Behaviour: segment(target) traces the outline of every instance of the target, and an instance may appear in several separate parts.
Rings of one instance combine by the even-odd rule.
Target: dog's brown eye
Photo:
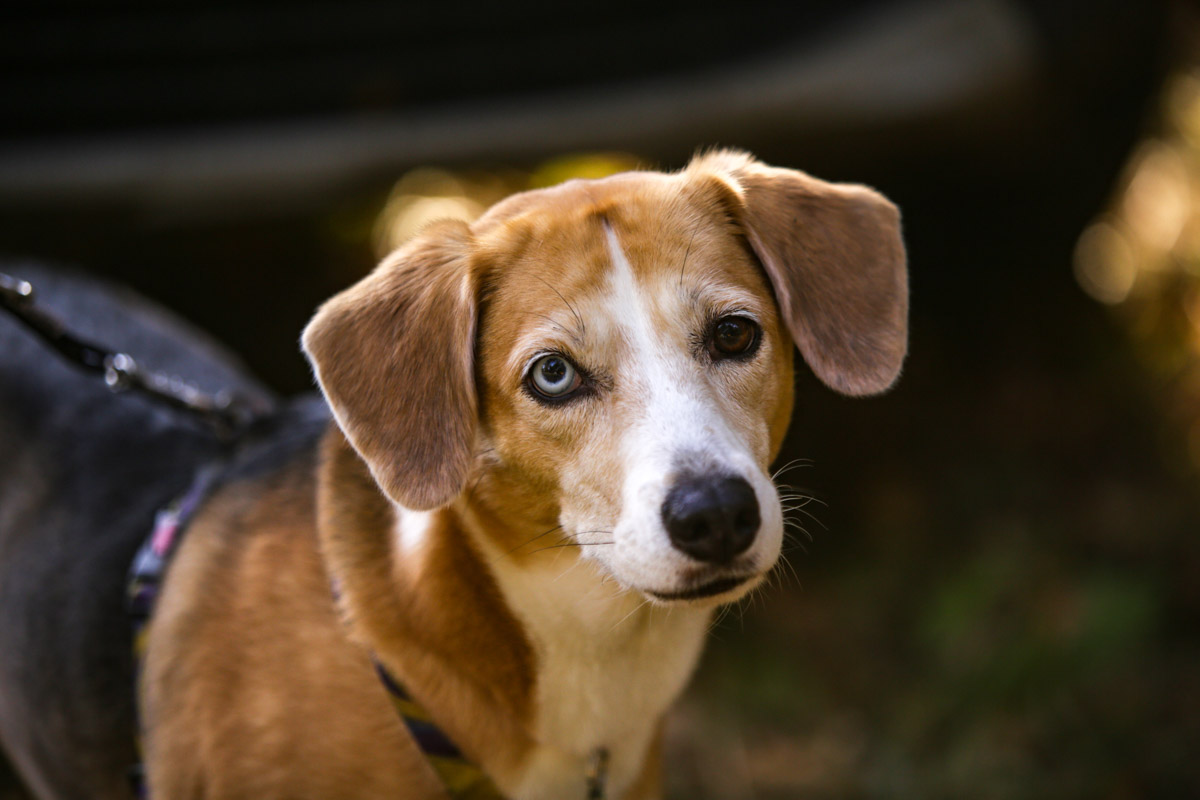
[[[549,399],[558,399],[563,398],[578,389],[582,382],[577,370],[569,360],[560,355],[550,354],[537,359],[530,368],[527,379],[529,385],[537,394]]]
[[[744,317],[730,316],[716,320],[709,338],[708,349],[712,358],[726,358],[751,355],[758,343],[759,335],[758,326],[751,320]]]

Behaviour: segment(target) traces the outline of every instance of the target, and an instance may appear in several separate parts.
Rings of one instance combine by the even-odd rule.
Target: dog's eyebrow
[[[582,333],[586,335],[586,324],[574,306],[564,297],[560,291],[544,278],[537,276],[540,281],[553,291],[568,308],[578,324]]]
[[[584,332],[577,329],[567,320],[560,321],[548,314],[531,311],[527,315],[542,321],[522,332],[517,339],[507,359],[507,368],[514,373],[523,373],[532,358],[547,351],[563,351],[564,355],[574,357],[585,348]]]
[[[582,347],[584,342],[584,337],[586,333],[586,326],[579,329],[564,325],[548,315],[543,313],[531,311],[528,315],[544,320],[552,326],[565,337],[571,340],[574,345],[578,347]],[[579,324],[582,326],[582,319]]]
[[[695,238],[700,226],[698,223],[690,235],[680,269],[679,278],[679,286],[682,287],[687,264]]]
[[[761,320],[767,312],[767,307],[758,296],[739,287],[714,283],[708,283],[691,287],[687,294],[688,300],[697,310],[718,315],[729,314],[745,314]]]

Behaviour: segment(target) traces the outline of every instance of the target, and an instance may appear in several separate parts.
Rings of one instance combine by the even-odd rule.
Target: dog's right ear
[[[706,184],[730,201],[725,204],[741,227],[773,286],[780,309],[799,350],[816,375],[831,388],[849,395],[875,394],[888,388],[897,378],[907,350],[908,293],[906,259],[898,211],[884,196],[865,186],[825,182],[798,171],[767,166],[744,153],[721,149],[696,158],[687,169],[698,187]]]
[[[473,343],[476,320],[476,299],[469,266],[471,235],[466,225],[457,221],[438,222],[384,260],[373,273],[323,304],[305,330],[301,340],[321,388],[343,433],[368,466],[378,485],[394,501],[411,509],[426,510],[445,504],[461,491],[471,462],[477,407],[473,369]]]

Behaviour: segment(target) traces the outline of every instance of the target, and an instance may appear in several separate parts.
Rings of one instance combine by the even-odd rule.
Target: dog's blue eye
[[[579,388],[582,382],[574,365],[563,356],[551,354],[537,359],[532,366],[529,373],[529,383],[536,392],[544,397],[552,399],[562,398]]]

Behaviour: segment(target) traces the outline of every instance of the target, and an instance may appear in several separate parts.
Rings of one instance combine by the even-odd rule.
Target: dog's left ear
[[[816,375],[831,388],[850,395],[868,395],[886,390],[897,378],[907,350],[908,289],[905,251],[896,207],[880,194],[865,186],[828,183],[798,171],[770,167],[736,151],[717,151],[693,160],[685,174],[695,181],[718,181],[716,188],[732,198],[729,207],[770,278],[784,319],[801,353]]]
[[[469,266],[471,235],[466,225],[455,220],[436,223],[383,261],[371,275],[323,304],[302,335],[303,347],[341,430],[368,466],[380,488],[398,504],[423,511],[445,504],[461,491],[471,461],[477,405],[473,368],[473,343],[476,320],[476,299]]]

